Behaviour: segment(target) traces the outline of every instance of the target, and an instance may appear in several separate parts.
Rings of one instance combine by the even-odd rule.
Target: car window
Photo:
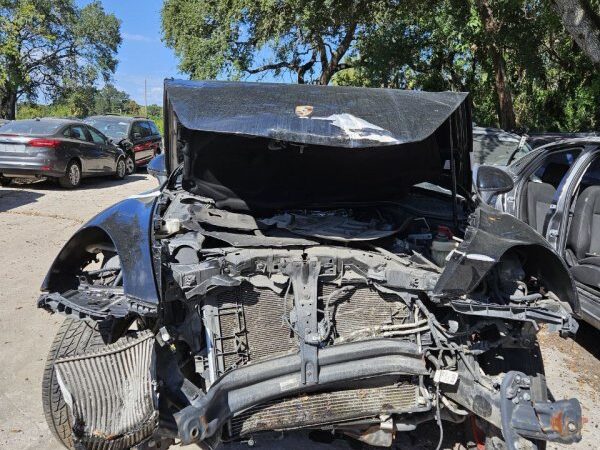
[[[78,125],[74,125],[76,126],[71,126],[65,130],[63,134],[67,137],[83,141],[87,141],[89,140],[87,136],[88,136],[85,130],[84,126]]]
[[[91,117],[85,120],[85,122],[101,132],[106,136],[111,137],[116,143],[128,137],[129,123],[125,120],[118,118]]]
[[[106,144],[106,138],[99,133],[99,132],[92,128],[88,127],[88,130],[91,136],[93,142],[97,144]]]
[[[135,139],[135,135],[139,133],[139,137],[137,137],[138,139],[144,137],[144,132],[141,126],[141,122],[134,122],[134,124],[132,126],[131,137]]]
[[[150,127],[153,135],[160,135],[160,132],[157,126],[154,122],[149,122]]]
[[[567,150],[553,153],[546,157],[543,163],[534,173],[530,178],[530,180],[544,183],[552,185],[556,189],[558,189],[562,181],[572,165],[581,153],[581,148],[573,148]]]
[[[49,136],[55,134],[65,124],[62,122],[51,120],[43,120],[29,119],[27,120],[19,120],[8,122],[2,126],[1,132],[7,134],[42,136]]]
[[[531,149],[527,144],[519,147],[520,141],[516,139],[508,138],[504,138],[498,135],[489,133],[491,134],[478,134],[473,136],[473,146],[472,163],[478,164],[495,165],[507,165],[511,156],[514,154],[513,161],[527,154]]]
[[[149,122],[142,122],[141,121],[140,126],[142,130],[142,137],[144,137],[144,138],[152,136],[153,133]]]

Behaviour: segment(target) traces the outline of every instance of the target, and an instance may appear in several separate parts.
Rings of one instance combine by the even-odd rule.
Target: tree
[[[61,95],[61,91],[70,84],[86,85],[101,75],[106,81],[114,71],[117,63],[115,57],[118,47],[121,43],[120,22],[114,15],[105,13],[99,1],[95,1],[82,8],[76,6],[74,0],[0,0],[0,116],[11,119],[15,117],[15,104],[22,95],[33,101],[40,93],[49,98],[55,98]]]
[[[221,75],[232,77],[270,72],[277,76],[286,73],[292,74],[298,83],[313,82],[327,85],[335,74],[350,67],[347,57],[352,54],[353,44],[363,29],[370,26],[378,14],[396,8],[401,1],[369,0],[283,0],[275,2],[271,0],[238,0],[234,2],[227,0],[206,1],[184,0],[165,0],[162,12],[162,26],[166,44],[174,49],[181,61],[180,70],[194,78],[214,78]]]
[[[598,13],[598,3],[587,0],[553,0],[554,6],[562,21],[565,27],[575,41],[595,65],[600,65],[600,17]]]
[[[95,114],[107,114],[111,113],[118,114],[128,114],[131,107],[131,101],[130,97],[126,92],[118,90],[114,85],[107,83],[102,89],[98,91],[95,97],[95,104],[94,108]]]

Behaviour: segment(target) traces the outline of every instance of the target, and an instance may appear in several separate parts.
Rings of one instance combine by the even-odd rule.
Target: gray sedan
[[[56,179],[64,188],[76,188],[83,177],[112,175],[120,179],[126,176],[125,153],[115,146],[100,131],[77,120],[46,118],[13,121],[0,126],[0,183],[9,184],[13,178],[44,178]]]

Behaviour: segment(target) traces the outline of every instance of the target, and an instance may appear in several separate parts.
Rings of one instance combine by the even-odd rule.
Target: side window
[[[160,134],[160,132],[155,122],[149,122],[150,127],[153,135],[159,136]]]
[[[144,137],[143,130],[141,126],[141,122],[135,122],[132,126],[131,134],[131,138],[134,140],[143,138]]]
[[[84,127],[80,125],[74,125],[76,126],[71,126],[65,130],[64,135],[66,137],[83,141],[88,141],[87,136],[87,134]]]
[[[153,133],[149,122],[141,122],[140,125],[143,131],[142,130],[142,135],[144,138],[152,136]]]
[[[530,178],[531,181],[541,182],[550,185],[557,190],[559,186],[572,165],[579,156],[582,150],[579,148],[574,148],[552,154],[545,159],[543,163]]]
[[[102,135],[97,131],[94,129],[88,126],[88,130],[92,138],[92,141],[97,144],[106,144],[106,140],[103,135]]]

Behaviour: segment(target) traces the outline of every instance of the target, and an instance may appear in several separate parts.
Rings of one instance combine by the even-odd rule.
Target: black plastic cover
[[[472,147],[470,102],[466,93],[443,92],[437,93],[383,89],[278,84],[166,80],[165,85],[165,149],[170,172],[179,162],[183,162],[183,187],[190,192],[215,200],[217,207],[233,210],[282,209],[337,206],[400,199],[413,184],[427,181],[448,188],[452,186],[451,166],[454,161],[457,186],[463,192],[472,190],[469,157]]]
[[[349,148],[362,148],[397,145],[423,141],[440,128],[452,114],[465,106],[469,94],[456,92],[430,92],[388,89],[341,87],[272,83],[252,83],[209,81],[187,81],[167,80],[164,85],[169,106],[173,110],[182,126],[190,130],[267,138],[298,143]]]

